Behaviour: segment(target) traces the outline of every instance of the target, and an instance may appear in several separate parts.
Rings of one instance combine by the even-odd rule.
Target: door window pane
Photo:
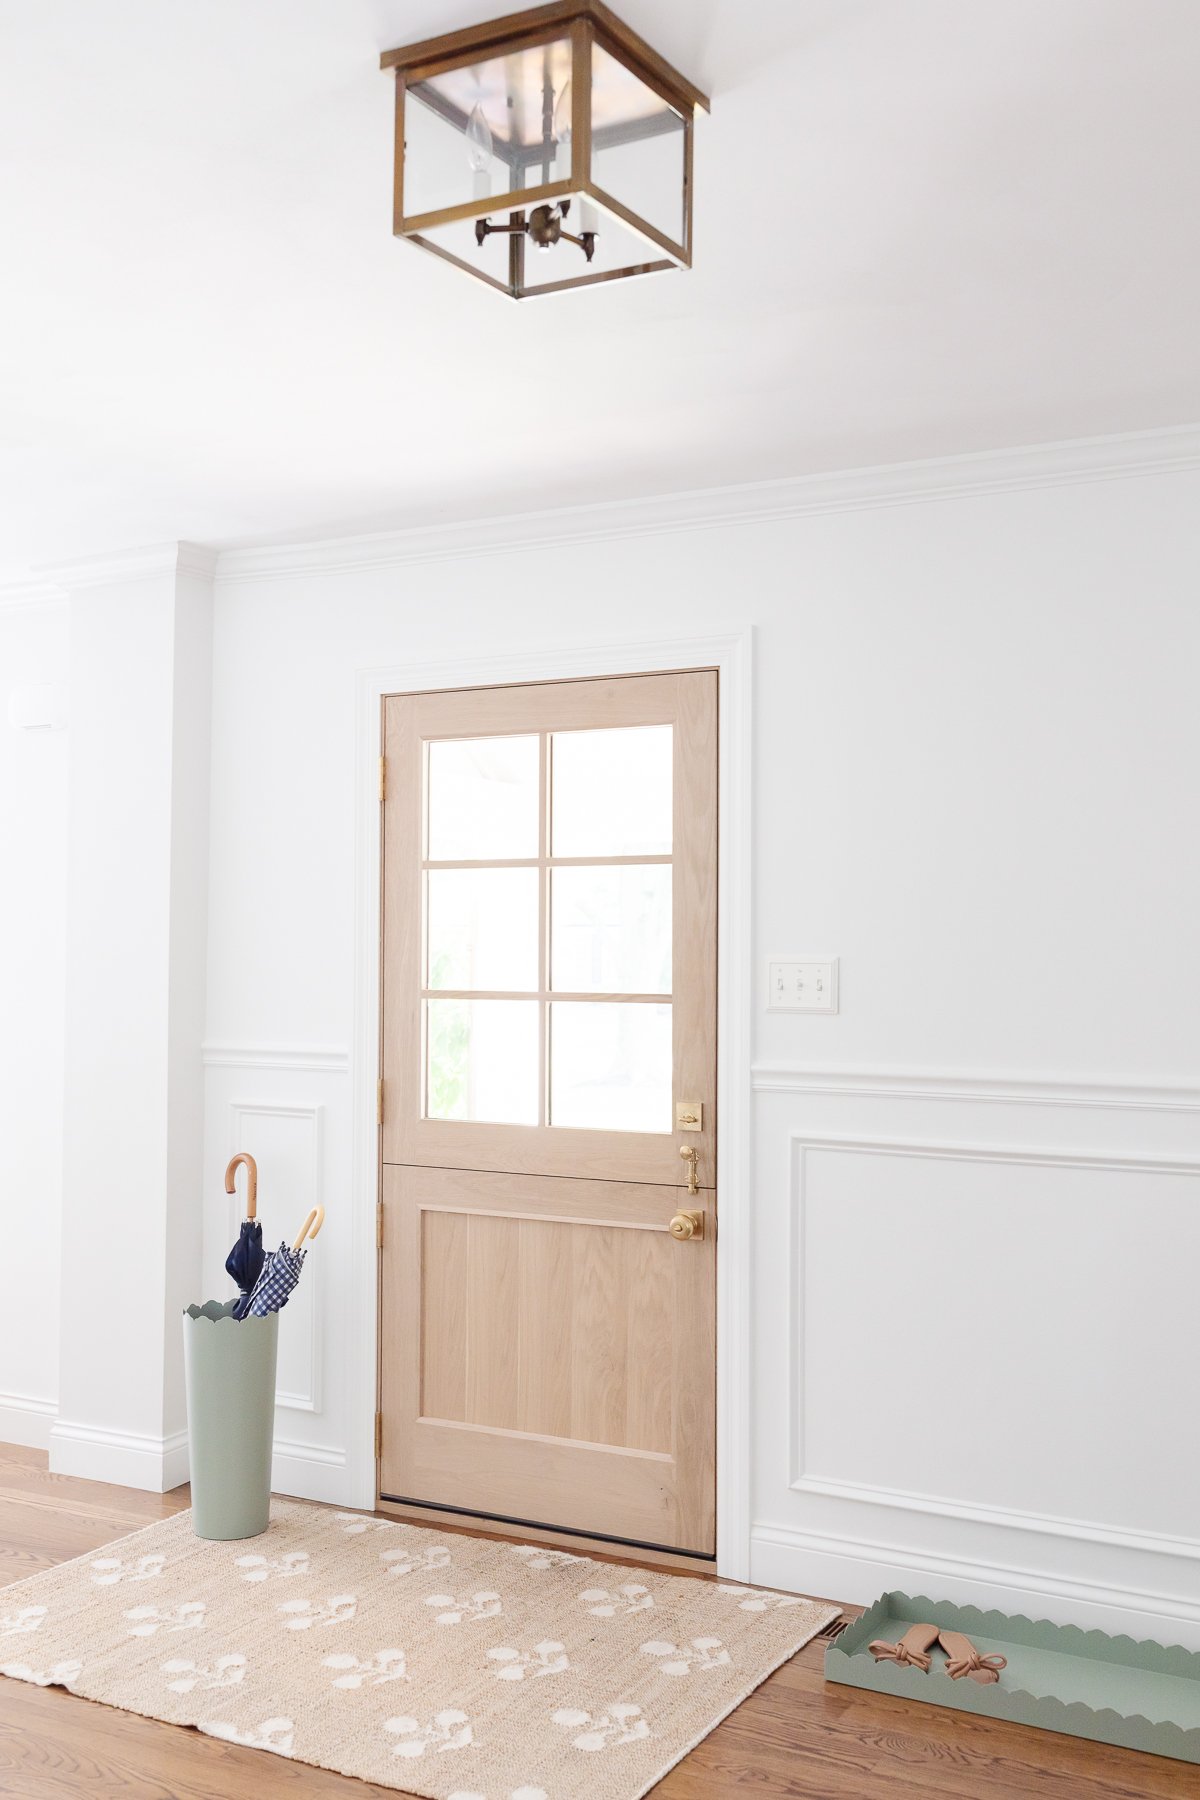
[[[459,740],[434,740],[428,745],[428,857],[433,860],[481,860],[535,858],[538,854],[539,741],[537,735]]]
[[[551,877],[551,986],[557,990],[579,992],[671,993],[672,868],[668,864],[554,868]]]
[[[432,1119],[529,1124],[538,1123],[538,1001],[431,999],[426,1001],[427,1116]]]
[[[667,1133],[671,1128],[671,1008],[670,1004],[596,1002],[555,1002],[550,1005],[550,1124],[561,1127]]]
[[[538,982],[538,870],[482,868],[428,871],[428,971],[426,984],[429,988],[510,990],[536,990]]]
[[[663,725],[554,733],[551,742],[552,815],[552,854],[557,857],[671,854],[672,843],[672,726]]]

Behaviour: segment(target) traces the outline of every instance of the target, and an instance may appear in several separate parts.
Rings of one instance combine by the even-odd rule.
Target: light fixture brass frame
[[[637,35],[600,0],[549,0],[549,4],[382,53],[379,66],[396,74],[393,232],[514,299],[521,299],[692,264],[694,115],[697,108],[710,111],[710,100]],[[568,37],[571,49],[571,176],[414,215],[404,212],[405,102],[408,87],[481,59],[523,51]],[[599,186],[593,176],[591,96],[592,45],[598,45],[627,67],[679,117],[683,128],[682,241],[676,241]],[[664,256],[621,269],[582,273],[528,288],[525,279],[526,218],[535,207],[585,195],[593,205],[661,250]],[[439,226],[506,212],[510,229],[508,281],[503,282],[424,235]],[[545,158],[544,145],[516,146],[501,158],[515,172]],[[447,101],[444,114],[460,129],[467,123]]]

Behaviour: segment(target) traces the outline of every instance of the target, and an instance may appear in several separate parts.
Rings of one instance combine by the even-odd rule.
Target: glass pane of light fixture
[[[550,1125],[560,1127],[663,1133],[671,1130],[672,1056],[672,1009],[669,1003],[569,1002],[550,1004]]]
[[[555,868],[551,875],[551,987],[570,992],[670,994],[672,986],[672,870],[669,864]]]
[[[426,1080],[426,1116],[433,1119],[525,1124],[538,1123],[539,1005],[537,1001],[430,999],[425,1002]]]
[[[672,728],[669,724],[554,733],[551,740],[552,820],[552,854],[557,857],[586,857],[670,854],[672,847]]]
[[[448,70],[408,85],[405,98],[404,213],[412,217],[570,176],[569,96],[565,106],[558,105],[571,77],[571,42],[564,38]]]
[[[427,937],[428,971],[425,985],[433,989],[536,990],[538,981],[538,873],[536,869],[482,869],[429,870],[427,878]]]
[[[538,849],[539,741],[537,735],[523,736],[435,740],[428,744],[428,854],[431,860],[507,860],[537,857]]]
[[[681,246],[684,241],[684,183],[685,123],[682,115],[617,58],[597,43],[592,51],[592,177],[595,184]]]

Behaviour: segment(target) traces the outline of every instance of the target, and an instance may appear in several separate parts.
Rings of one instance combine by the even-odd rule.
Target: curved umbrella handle
[[[239,1164],[247,1165],[247,1216],[252,1222],[256,1217],[257,1191],[257,1167],[254,1158],[247,1153],[238,1153],[230,1160],[225,1173],[225,1189],[228,1194],[234,1194],[236,1190],[236,1170]]]
[[[324,1222],[325,1208],[319,1205],[311,1209],[299,1233],[292,1246],[293,1252],[299,1251],[306,1238],[310,1236],[313,1240],[319,1233]]]

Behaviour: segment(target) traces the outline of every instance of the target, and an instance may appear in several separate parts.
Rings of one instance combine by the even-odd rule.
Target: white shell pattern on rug
[[[258,1582],[275,1578],[308,1575],[310,1567],[310,1560],[307,1552],[295,1552],[272,1560],[260,1554],[250,1554],[237,1558],[235,1565],[244,1580]]]
[[[730,1664],[731,1657],[719,1638],[700,1637],[692,1639],[683,1649],[667,1641],[650,1641],[641,1646],[642,1653],[659,1658],[659,1667],[664,1674],[679,1677],[685,1676],[696,1670],[709,1670]]]
[[[435,1609],[438,1624],[444,1626],[455,1626],[467,1622],[479,1621],[499,1615],[503,1609],[500,1593],[488,1590],[481,1590],[460,1599],[444,1594],[429,1595],[425,1599],[425,1606]]]
[[[398,1649],[385,1649],[362,1661],[351,1653],[337,1653],[324,1658],[323,1667],[338,1672],[332,1684],[335,1688],[356,1689],[367,1683],[376,1686],[395,1680],[408,1680],[405,1651]]]
[[[414,1547],[391,1549],[380,1553],[380,1560],[389,1576],[406,1576],[415,1572],[448,1568],[452,1562],[451,1552],[445,1545],[435,1544],[422,1550]]]
[[[160,1665],[162,1673],[169,1677],[167,1685],[172,1693],[187,1694],[197,1688],[207,1690],[238,1685],[244,1679],[248,1666],[247,1658],[238,1652],[218,1657],[211,1667],[204,1667],[186,1659],[169,1659]]]
[[[151,1636],[160,1631],[174,1632],[203,1628],[207,1610],[205,1601],[189,1600],[173,1609],[163,1610],[150,1605],[142,1605],[126,1611],[123,1615],[129,1623],[129,1635],[137,1637]]]
[[[91,1563],[93,1581],[98,1585],[113,1585],[123,1581],[140,1581],[158,1578],[162,1574],[166,1559],[160,1554],[139,1557],[136,1562],[127,1564],[117,1557],[106,1557],[95,1560]]]
[[[35,1670],[28,1664],[13,1662],[0,1664],[0,1674],[40,1686],[49,1686],[53,1685],[69,1687],[82,1671],[82,1665],[79,1661],[69,1660],[55,1664],[47,1670]]]
[[[501,1680],[523,1680],[527,1675],[534,1677],[569,1672],[571,1665],[562,1642],[547,1640],[536,1645],[527,1653],[511,1646],[497,1646],[488,1650],[487,1656],[500,1665],[493,1673]]]
[[[0,1638],[9,1638],[38,1630],[43,1624],[47,1615],[47,1609],[43,1604],[24,1607],[0,1616]]]
[[[13,1584],[0,1602],[0,1675],[42,1686],[59,1685],[101,1702],[200,1730],[219,1739],[437,1800],[638,1800],[742,1699],[834,1616],[837,1609],[741,1586],[619,1566],[544,1546],[511,1544],[277,1499],[268,1533],[250,1542],[205,1542],[194,1537],[189,1514],[179,1514],[87,1557]]]
[[[291,1718],[272,1717],[244,1731],[231,1721],[202,1721],[198,1728],[207,1734],[240,1744],[288,1756],[292,1754],[295,1727]]]
[[[637,1583],[624,1584],[615,1594],[603,1588],[588,1588],[578,1596],[593,1617],[608,1619],[653,1608],[655,1603],[653,1596],[645,1586]]]

